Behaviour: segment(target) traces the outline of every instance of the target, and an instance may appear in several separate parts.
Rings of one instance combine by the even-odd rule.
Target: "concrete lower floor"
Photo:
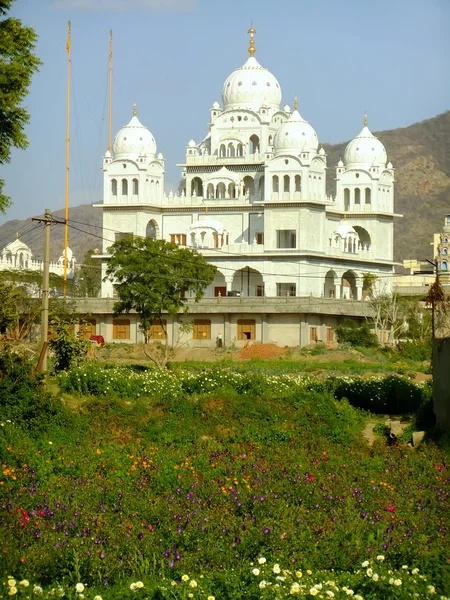
[[[272,343],[282,346],[305,346],[316,342],[330,343],[335,340],[335,328],[347,318],[354,318],[362,321],[371,314],[370,306],[364,301],[309,298],[219,298],[205,299],[197,303],[189,302],[189,313],[174,316],[163,316],[164,329],[159,322],[154,322],[147,333],[150,341],[164,341],[167,334],[170,345],[175,346],[182,345],[186,347],[212,347],[218,344],[225,346],[244,346],[247,342]],[[87,335],[102,335],[106,342],[139,343],[144,341],[144,333],[140,327],[139,316],[135,313],[113,316],[114,301],[107,299],[79,299],[77,303],[78,310],[90,324],[87,331]]]

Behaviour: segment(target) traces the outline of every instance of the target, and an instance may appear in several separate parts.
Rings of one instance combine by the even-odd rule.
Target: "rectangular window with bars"
[[[170,234],[170,242],[174,244],[183,245],[181,246],[186,246],[186,234]]]
[[[79,323],[79,329],[84,340],[89,340],[91,336],[96,335],[96,319],[85,319]]]
[[[118,340],[126,340],[130,339],[130,320],[126,319],[117,319],[113,321],[113,339]]]
[[[237,340],[255,340],[255,331],[256,327],[255,324],[255,320],[238,320],[237,327]]]
[[[192,335],[193,339],[198,340],[211,339],[211,320],[194,320],[193,324],[193,328]]]
[[[318,334],[317,327],[310,327],[310,341],[313,342],[317,342],[318,338]]]
[[[166,338],[167,326],[167,322],[164,320],[162,321],[163,327],[159,321],[153,321],[153,322],[148,331],[148,338],[151,340],[165,340]]]

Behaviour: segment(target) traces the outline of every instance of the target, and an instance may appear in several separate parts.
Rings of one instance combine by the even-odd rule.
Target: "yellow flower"
[[[100,595],[96,595],[94,598],[94,600],[102,600],[102,597]]]
[[[307,572],[308,575],[311,575],[312,573],[312,571],[308,569]]]
[[[191,593],[189,593],[188,596],[189,598],[193,598],[193,594]]]
[[[137,582],[136,583],[136,588],[138,588],[139,589],[144,587],[144,586],[143,582],[139,581]]]
[[[193,588],[197,587],[197,582],[195,580],[191,580],[189,584],[189,587]]]
[[[309,590],[310,595],[314,596],[318,594],[320,592],[317,590],[318,589],[314,587]]]
[[[8,580],[8,584],[11,588],[12,587],[16,585],[16,581],[12,578]]]
[[[17,588],[15,586],[11,586],[9,589],[9,595],[15,595],[17,592]]]
[[[24,587],[28,587],[29,585],[29,581],[27,580],[23,580],[21,581],[20,581],[19,585],[22,585]]]
[[[215,600],[215,597],[210,595],[211,596],[208,596],[207,600]]]
[[[189,576],[185,574],[181,577],[182,581],[187,581],[189,580]]]

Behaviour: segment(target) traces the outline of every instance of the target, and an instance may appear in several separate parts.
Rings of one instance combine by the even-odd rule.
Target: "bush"
[[[366,323],[358,326],[352,321],[346,320],[342,326],[338,326],[335,330],[338,342],[341,343],[348,343],[352,346],[375,347],[379,345],[377,337],[370,329],[369,325]]]
[[[383,378],[375,377],[366,379],[348,378],[335,378],[334,396],[338,399],[346,398],[353,406],[367,410],[377,414],[389,414],[398,415],[415,413],[424,403],[427,399],[427,390],[426,386],[420,386],[405,378],[393,376]]]
[[[403,341],[398,343],[398,349],[404,359],[409,359],[415,361],[430,361],[432,357],[432,339],[421,342],[422,341]]]
[[[67,421],[68,415],[61,403],[53,398],[44,388],[43,376],[35,372],[31,363],[24,357],[7,349],[3,349],[0,353],[0,407],[2,420],[10,421],[16,426],[29,430],[37,430],[46,431],[53,423],[61,424]]]

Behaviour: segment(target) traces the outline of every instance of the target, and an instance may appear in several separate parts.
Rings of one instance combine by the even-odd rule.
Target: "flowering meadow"
[[[218,371],[172,372],[91,366],[74,369],[52,381],[52,396],[40,381],[32,384],[32,401],[20,394],[21,378],[11,378],[7,393],[15,394],[16,402],[2,403],[0,499],[0,596],[89,598],[189,598],[216,599],[308,597],[329,598],[410,598],[447,597],[450,592],[450,546],[448,454],[444,443],[426,440],[416,451],[400,443],[389,447],[382,436],[370,448],[361,435],[369,413],[355,406],[371,400],[377,408],[400,397],[415,410],[430,397],[428,388],[399,378],[347,379],[339,380]],[[354,395],[351,405],[339,391],[344,384]],[[26,405],[27,419],[19,412]]]

